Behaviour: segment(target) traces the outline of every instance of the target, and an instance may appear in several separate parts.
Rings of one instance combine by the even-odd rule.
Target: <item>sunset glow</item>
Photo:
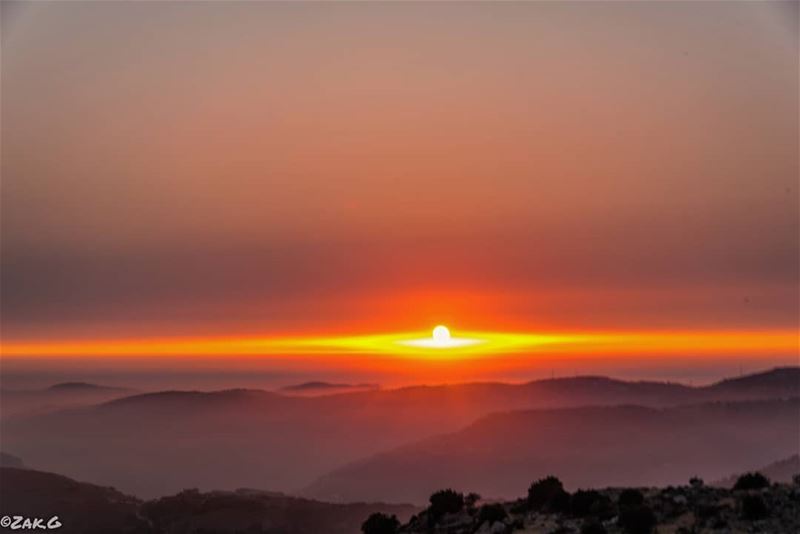
[[[653,332],[514,332],[460,331],[454,336],[436,338],[424,332],[415,332],[335,336],[251,337],[229,338],[202,338],[4,343],[1,350],[4,357],[27,356],[57,357],[78,356],[134,356],[143,358],[169,356],[221,356],[246,355],[267,357],[285,355],[385,355],[427,359],[490,358],[494,355],[518,354],[522,356],[549,353],[580,355],[668,355],[688,357],[726,353],[759,355],[796,354],[798,350],[798,333],[792,330],[746,332],[707,331]]]

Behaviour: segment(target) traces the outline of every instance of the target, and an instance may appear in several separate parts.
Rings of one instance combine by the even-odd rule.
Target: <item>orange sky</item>
[[[737,333],[772,332],[782,341],[764,352],[790,359],[797,355],[800,236],[798,229],[798,7],[796,3],[276,3],[2,3],[2,323],[4,348],[34,343],[113,343],[117,340],[317,337],[421,330],[441,322],[469,330],[512,333],[636,333],[693,332],[719,340]],[[703,341],[696,339],[681,354],[703,353]],[[745,352],[756,354],[758,333]]]
[[[184,338],[101,340],[62,342],[28,342],[4,343],[4,354],[20,357],[83,357],[130,356],[148,358],[177,357],[181,358],[243,356],[268,357],[294,355],[386,355],[423,360],[489,359],[498,355],[521,354],[535,359],[538,354],[579,353],[585,355],[630,355],[637,357],[649,352],[678,356],[687,355],[698,356],[730,353],[771,355],[790,354],[798,350],[797,330],[774,331],[698,332],[675,331],[659,332],[557,332],[521,333],[453,330],[452,338],[438,345],[429,331],[397,333],[316,336]]]

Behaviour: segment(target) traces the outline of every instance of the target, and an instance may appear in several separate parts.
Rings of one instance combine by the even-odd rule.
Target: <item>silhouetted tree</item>
[[[734,486],[733,490],[746,490],[759,489],[767,487],[770,485],[769,479],[762,474],[757,472],[753,472],[749,473],[745,473],[738,478]]]
[[[569,493],[564,490],[561,481],[552,475],[531,484],[528,491],[528,497],[527,502],[530,509],[537,510],[541,510],[553,512],[563,512],[569,510],[569,502],[570,498]]]
[[[499,502],[494,504],[489,504],[483,505],[480,509],[478,517],[479,524],[485,522],[492,523],[496,521],[503,521],[507,516],[505,508]]]
[[[694,488],[698,488],[704,486],[704,482],[703,479],[695,476],[696,477],[691,477],[689,481],[690,486]]]
[[[395,515],[389,516],[382,513],[372,513],[362,525],[361,529],[364,534],[396,534],[400,524],[396,516]]]
[[[764,518],[768,515],[768,508],[763,498],[759,495],[745,495],[741,502],[741,517],[746,520],[756,520]]]
[[[445,514],[450,513],[456,513],[460,511],[464,508],[464,497],[462,493],[449,489],[445,489],[432,494],[429,499],[430,503],[428,510],[433,520],[437,520]]]

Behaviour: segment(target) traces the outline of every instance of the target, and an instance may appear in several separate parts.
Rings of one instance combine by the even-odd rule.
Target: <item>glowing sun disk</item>
[[[452,337],[448,328],[443,325],[439,325],[434,328],[430,338],[408,339],[402,339],[396,340],[396,343],[407,347],[411,347],[437,349],[448,349],[466,347],[483,343],[485,340],[478,338],[462,338]]]
[[[433,339],[439,342],[445,342],[449,341],[451,337],[449,329],[445,326],[441,325],[437,325],[433,330],[432,335]]]

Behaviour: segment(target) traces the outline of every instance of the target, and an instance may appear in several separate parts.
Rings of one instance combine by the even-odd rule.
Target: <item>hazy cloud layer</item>
[[[39,3],[2,2],[2,304],[4,336],[35,337],[68,333],[262,330],[271,331],[340,327],[355,329],[448,318],[501,325],[789,327],[798,322],[798,5],[794,3],[535,3],[511,4]]]

